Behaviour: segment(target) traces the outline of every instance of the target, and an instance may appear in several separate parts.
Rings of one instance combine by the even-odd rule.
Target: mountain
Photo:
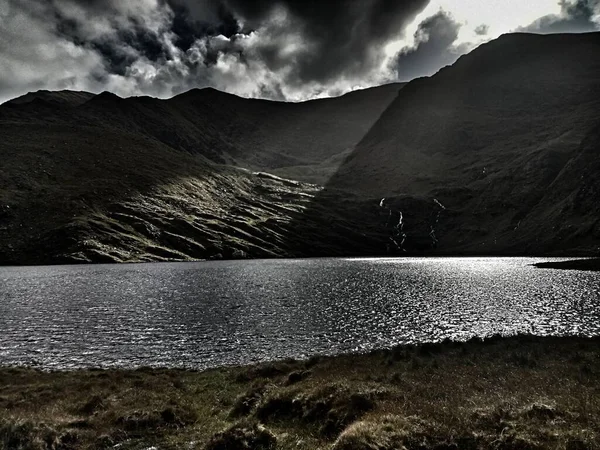
[[[108,92],[97,95],[68,93],[32,94],[0,106],[0,262],[10,263],[185,260],[203,258],[409,254],[584,255],[597,254],[600,235],[599,203],[600,87],[600,33],[569,35],[508,34],[481,46],[431,77],[357,92],[338,98],[299,103],[283,103],[245,99],[209,89],[194,90],[165,101],[144,97],[122,99]]]

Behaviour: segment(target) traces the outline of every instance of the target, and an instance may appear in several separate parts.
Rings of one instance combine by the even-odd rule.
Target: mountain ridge
[[[376,85],[364,88],[358,88],[339,95],[324,97],[317,97],[299,101],[277,100],[255,97],[246,97],[236,94],[220,90],[213,87],[191,88],[188,90],[167,98],[162,98],[145,95],[134,95],[123,97],[111,91],[103,91],[96,94],[90,92],[66,89],[58,90],[43,90],[31,91],[3,102],[0,106],[19,105],[25,104],[31,102],[34,98],[41,97],[49,97],[65,95],[87,97],[91,98],[102,95],[111,95],[123,100],[130,99],[142,99],[146,98],[161,101],[168,101],[180,97],[184,97],[191,93],[198,92],[212,92],[221,94],[246,100],[257,101],[280,104],[300,104],[331,100],[337,99],[363,92],[385,87],[397,86],[400,87],[408,82],[388,82],[380,85]]]
[[[338,157],[353,147],[362,137],[404,85],[396,83],[358,91],[339,97],[299,103],[274,102],[263,100],[247,99],[210,88],[194,89],[166,100],[146,96],[122,98],[110,92],[104,92],[90,98],[70,111],[65,110],[60,112],[66,122],[82,126],[92,122],[105,126],[136,130],[177,149],[200,154],[216,163],[235,165],[260,170],[276,170],[278,175],[293,176],[313,182],[323,182],[336,169],[326,164],[330,158]],[[22,121],[30,121],[38,112],[30,102],[0,108],[0,116],[8,114]],[[48,114],[56,121],[51,109],[42,113],[41,120]],[[316,149],[306,158],[308,146]],[[55,95],[69,95],[61,91]],[[282,169],[292,167],[289,173]]]

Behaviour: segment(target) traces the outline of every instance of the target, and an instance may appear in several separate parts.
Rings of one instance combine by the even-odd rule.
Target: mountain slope
[[[216,163],[233,165],[260,170],[271,170],[281,175],[292,175],[300,179],[324,183],[335,170],[344,156],[350,152],[393,100],[403,85],[392,84],[354,92],[338,98],[318,100],[301,103],[285,103],[243,98],[210,89],[196,89],[167,100],[144,97],[121,98],[106,92],[89,98],[87,93],[64,92],[54,93],[41,92],[29,94],[0,107],[0,117],[30,123],[36,118],[53,122],[59,121],[79,127],[93,125],[126,132],[132,132],[152,138],[174,149],[201,155]],[[75,102],[85,94],[87,101],[81,103]],[[59,108],[68,104],[71,108]]]
[[[437,251],[487,253],[510,252],[544,253],[574,251],[593,251],[598,247],[593,241],[600,237],[596,207],[579,210],[572,204],[584,189],[591,207],[598,199],[599,179],[596,172],[584,168],[597,167],[600,149],[597,128],[600,123],[600,33],[573,35],[547,35],[512,34],[483,45],[431,78],[415,80],[405,87],[329,183],[330,188],[351,190],[365,196],[382,197],[407,196],[435,199],[446,207],[436,232]],[[394,205],[401,211],[404,205],[400,202]]]
[[[251,157],[246,143],[273,137],[274,142],[288,135],[291,143],[278,154],[273,147],[273,157],[296,161],[300,156],[293,154],[321,142],[335,154],[356,143],[394,97],[399,86],[388,86],[336,99],[317,101],[315,109],[306,104],[285,104],[243,99],[211,90],[191,92],[168,101],[145,98],[121,99],[105,92],[82,103],[55,102],[49,97],[0,106],[0,261],[4,263],[40,263],[94,261],[186,260],[212,257],[313,255],[343,254],[359,234],[353,221],[340,220],[330,203],[339,204],[337,195],[326,201],[310,219],[300,219],[320,187],[236,168],[240,160]],[[330,123],[330,127],[313,134],[305,132],[316,122]],[[256,126],[270,117],[279,125],[257,130]],[[361,231],[376,240],[386,239],[376,230]],[[337,133],[350,127],[353,134],[338,140]],[[359,244],[357,252],[368,253],[370,245]],[[71,93],[55,93],[55,98],[69,98]],[[306,248],[306,240],[315,240],[313,247]],[[347,211],[351,214],[357,206],[349,204]]]
[[[78,128],[76,133],[69,127],[46,124],[38,126],[28,125],[20,128],[13,125],[7,130],[0,126],[0,134],[3,163],[0,167],[0,261],[5,264],[44,264],[48,263],[186,260],[220,257],[261,257],[341,254],[357,240],[359,224],[337,214],[329,205],[337,203],[337,197],[323,201],[310,218],[304,214],[320,187],[235,168],[214,165],[203,158],[174,150],[154,140],[135,134],[93,127]],[[372,245],[367,242],[385,239],[378,230],[366,230],[369,236],[358,253],[367,254]],[[344,213],[352,214],[361,202],[350,203]]]

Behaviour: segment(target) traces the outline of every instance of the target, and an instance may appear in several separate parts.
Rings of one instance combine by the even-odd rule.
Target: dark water
[[[304,357],[317,353],[335,353],[449,338],[459,339],[496,334],[534,333],[539,335],[600,334],[600,273],[535,269],[529,265],[541,259],[511,258],[451,258],[407,259],[349,259],[217,262],[211,263],[0,268],[0,365],[28,364],[48,368],[73,368],[93,366],[181,366],[199,368],[288,357]]]

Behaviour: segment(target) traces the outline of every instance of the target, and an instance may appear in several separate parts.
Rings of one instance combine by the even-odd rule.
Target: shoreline
[[[190,448],[224,450],[231,448],[264,449],[334,450],[459,448],[579,449],[596,448],[600,445],[600,338],[515,336],[413,346],[408,345],[362,354],[352,354],[210,369],[202,372],[183,369],[95,369],[47,372],[38,369],[18,367],[0,367],[0,448],[97,448],[146,449],[153,446],[161,449]]]
[[[592,258],[590,259],[580,259],[564,261],[554,262],[550,262],[538,263],[534,264],[535,267],[543,269],[577,270],[584,271],[600,271],[600,258]]]
[[[299,260],[353,259],[442,259],[487,258],[497,258],[560,259],[564,261],[534,263],[530,265],[540,268],[570,269],[566,265],[576,262],[585,265],[587,261],[596,261],[597,265],[593,268],[580,270],[600,270],[600,258],[581,255],[560,256],[552,255],[548,256],[513,254],[495,254],[497,255],[471,253],[462,255],[442,253],[434,254],[427,254],[364,255],[330,256],[318,256],[296,257],[292,256],[265,258],[235,258],[184,260],[104,262],[73,261],[50,263],[33,263],[17,264],[0,262],[0,269],[19,268],[52,267],[70,266],[74,267],[87,266],[108,266],[121,265],[125,266],[167,264],[190,264],[220,262],[280,261]]]

